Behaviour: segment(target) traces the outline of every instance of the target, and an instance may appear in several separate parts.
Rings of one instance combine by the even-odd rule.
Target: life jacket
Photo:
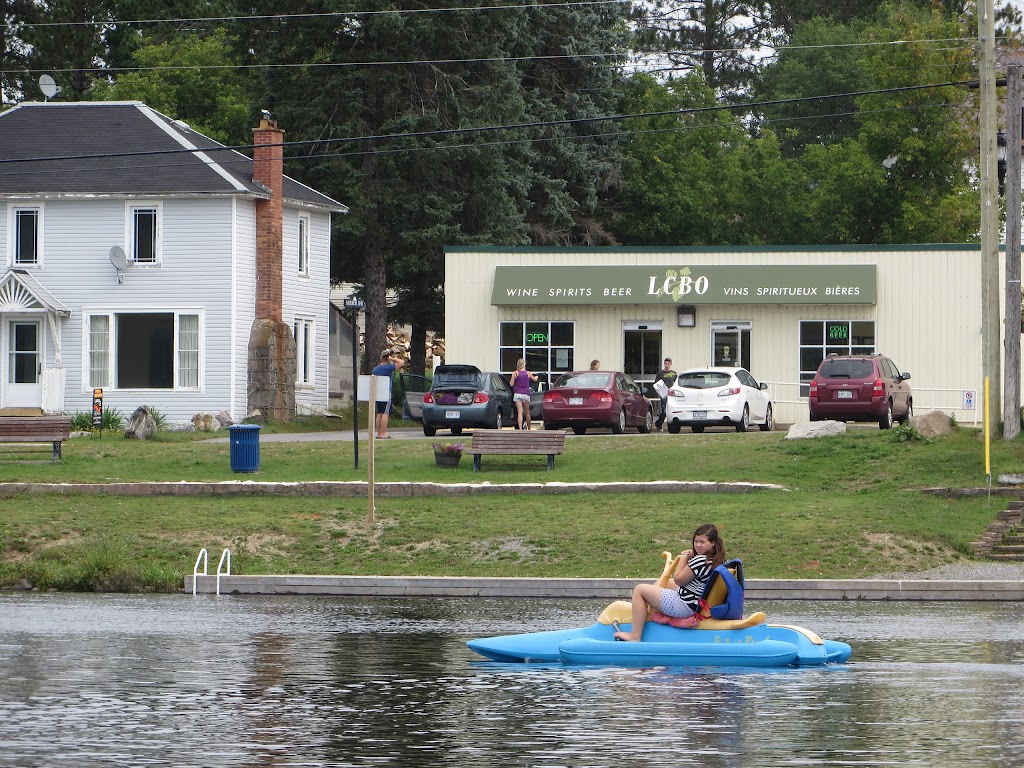
[[[738,559],[732,559],[714,568],[709,578],[700,601],[700,613],[707,617],[718,619],[741,619],[743,614],[743,602],[745,585],[742,562]]]

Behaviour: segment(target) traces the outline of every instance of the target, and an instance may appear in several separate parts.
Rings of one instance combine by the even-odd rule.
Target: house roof
[[[268,198],[268,189],[252,179],[252,159],[138,102],[44,103],[23,103],[0,114],[0,195],[134,196],[145,195],[237,195]],[[340,212],[348,211],[344,205],[285,175],[284,202],[312,206]]]

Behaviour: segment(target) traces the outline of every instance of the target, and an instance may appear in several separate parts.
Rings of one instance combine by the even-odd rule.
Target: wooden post
[[[1022,56],[1020,51],[1015,51],[1007,68],[1007,120],[1005,194],[1006,200],[1005,297],[1003,417],[1003,440],[1014,440],[1020,433],[1020,369],[1021,347],[1021,176],[1022,106]]]

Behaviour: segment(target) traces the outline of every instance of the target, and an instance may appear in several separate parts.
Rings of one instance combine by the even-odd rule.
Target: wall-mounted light
[[[688,305],[680,305],[677,310],[677,323],[678,327],[695,327],[696,311],[694,306]]]

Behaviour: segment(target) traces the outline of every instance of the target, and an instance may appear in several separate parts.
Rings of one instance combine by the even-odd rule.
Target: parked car
[[[424,394],[422,404],[422,419],[424,435],[433,436],[439,428],[447,428],[455,435],[460,435],[465,427],[481,427],[497,429],[514,422],[513,392],[506,377],[496,372],[483,372],[473,365],[442,365],[435,369],[430,391]]]
[[[682,426],[689,426],[694,433],[702,433],[707,426],[733,425],[737,432],[746,432],[751,424],[757,424],[763,432],[773,429],[773,407],[767,392],[767,384],[757,382],[747,369],[731,367],[690,368],[679,373],[675,382],[668,392],[666,411],[666,422],[669,433],[678,434]]]
[[[422,418],[422,407],[424,394],[429,391],[431,386],[431,380],[425,377],[414,374],[400,373],[399,376],[404,395],[403,418],[419,420]]]
[[[828,356],[822,361],[809,385],[808,403],[810,420],[834,419],[841,421],[877,421],[881,429],[890,429],[894,421],[904,423],[913,417],[913,398],[911,388],[907,382],[911,377],[909,372],[901,373],[892,361],[883,354],[868,355]]]
[[[636,427],[641,434],[652,431],[654,421],[651,404],[643,395],[640,386],[624,373],[600,371],[582,371],[563,374],[543,396],[542,415],[545,428],[549,430],[571,427],[575,434],[582,435],[591,427],[610,427],[614,433],[621,434],[627,427]]]

